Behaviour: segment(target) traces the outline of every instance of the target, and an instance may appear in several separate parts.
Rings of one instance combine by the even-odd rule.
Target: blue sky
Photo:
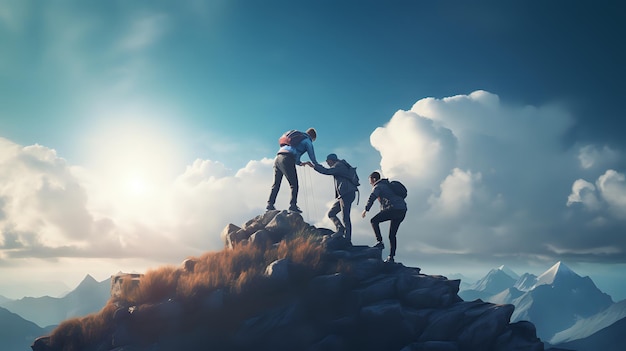
[[[626,259],[626,199],[624,121],[625,69],[623,9],[618,2],[528,1],[524,2],[328,1],[47,1],[4,1],[0,2],[0,183],[0,270],[12,288],[0,285],[0,295],[39,294],[32,286],[59,275],[70,287],[89,272],[100,280],[117,271],[143,270],[162,264],[177,264],[187,257],[222,248],[218,233],[229,223],[240,224],[262,212],[268,195],[277,137],[287,129],[315,127],[319,136],[314,146],[319,160],[332,151],[356,165],[363,180],[374,169],[409,185],[409,216],[400,231],[398,259],[432,274],[462,273],[476,277],[504,263],[520,272],[540,273],[561,259],[581,275],[590,275],[616,299],[626,297],[619,283]],[[306,220],[318,226],[333,227],[324,216],[333,191],[331,179],[300,168],[304,185],[299,198]],[[357,217],[370,190],[365,181],[354,214],[356,244],[372,245],[373,237],[367,221]]]

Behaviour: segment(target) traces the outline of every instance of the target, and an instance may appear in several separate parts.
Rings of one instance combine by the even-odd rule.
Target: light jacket
[[[301,157],[304,153],[308,153],[309,158],[316,166],[318,163],[316,159],[312,142],[311,138],[308,134],[304,133],[306,137],[295,147],[288,145],[281,146],[278,152],[278,154],[290,153],[294,155],[296,159],[296,164],[301,166]]]

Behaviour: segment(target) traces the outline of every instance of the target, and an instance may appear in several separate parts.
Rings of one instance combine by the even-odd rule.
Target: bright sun
[[[136,118],[120,118],[115,121],[108,119],[105,124],[98,126],[97,130],[89,139],[89,169],[97,174],[99,179],[97,188],[100,202],[108,209],[116,213],[134,217],[154,215],[153,209],[160,204],[165,190],[172,185],[177,175],[184,167],[181,163],[181,154],[179,144],[171,133],[171,128],[156,125],[153,120],[140,120]]]
[[[134,175],[129,178],[127,185],[129,191],[132,195],[137,196],[147,195],[149,189],[148,182],[140,176],[138,175]]]

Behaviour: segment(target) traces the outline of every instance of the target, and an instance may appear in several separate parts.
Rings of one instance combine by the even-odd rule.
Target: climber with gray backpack
[[[380,223],[386,221],[390,221],[389,235],[390,247],[390,253],[385,262],[390,263],[395,262],[394,258],[396,253],[397,243],[396,236],[400,225],[406,216],[407,206],[405,199],[407,195],[407,189],[402,183],[396,180],[390,181],[387,179],[381,179],[380,172],[372,172],[369,177],[369,181],[373,188],[367,202],[365,209],[361,214],[364,219],[376,199],[379,199],[381,210],[370,220],[377,242],[373,247],[384,249],[383,241],[380,228]]]
[[[266,210],[275,210],[275,202],[279,191],[283,176],[287,179],[291,189],[290,206],[288,211],[300,213],[302,212],[297,205],[297,199],[299,187],[296,169],[296,165],[302,166],[306,163],[301,162],[301,156],[306,152],[313,165],[319,164],[316,159],[312,142],[316,140],[316,130],[310,127],[305,133],[297,130],[290,130],[284,133],[278,140],[279,148],[274,163],[274,178],[269,198],[267,203]]]
[[[336,227],[336,235],[344,238],[351,243],[351,238],[352,228],[350,216],[351,206],[358,192],[359,180],[356,168],[351,166],[348,162],[343,159],[339,159],[336,154],[332,153],[327,156],[326,162],[330,168],[327,168],[320,164],[315,165],[311,163],[307,163],[311,166],[319,173],[327,175],[332,175],[334,179],[335,200],[327,214]],[[340,211],[342,214],[343,223],[337,216]]]

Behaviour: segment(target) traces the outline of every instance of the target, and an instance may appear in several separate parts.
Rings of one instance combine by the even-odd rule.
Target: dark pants
[[[388,210],[382,211],[375,215],[370,221],[376,237],[377,241],[382,241],[382,238],[380,228],[380,222],[390,221],[389,235],[390,245],[390,256],[395,256],[396,252],[397,243],[396,239],[396,235],[401,222],[404,220],[406,214],[406,210],[397,210],[392,209]]]
[[[353,192],[335,199],[335,201],[328,212],[328,216],[335,225],[338,232],[341,228],[345,228],[345,232],[344,236],[347,240],[351,240],[351,233],[352,229],[350,215],[351,205],[355,198],[355,193]],[[337,216],[338,212],[342,212],[343,225]]]
[[[274,179],[268,203],[270,205],[274,205],[277,195],[279,191],[283,176],[284,175],[290,185],[291,193],[290,206],[296,206],[299,186],[298,185],[298,180],[295,161],[295,156],[291,154],[278,154],[275,159],[274,168]]]

